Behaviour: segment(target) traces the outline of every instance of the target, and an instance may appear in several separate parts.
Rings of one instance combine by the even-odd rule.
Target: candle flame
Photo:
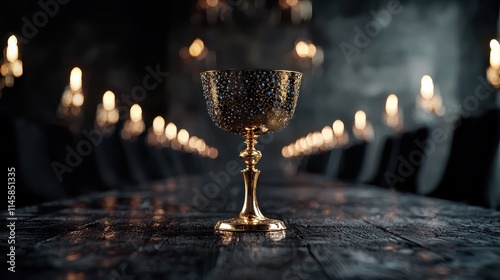
[[[80,68],[76,67],[72,69],[70,76],[70,89],[75,92],[80,91],[82,87],[82,72]]]
[[[183,145],[186,145],[188,143],[189,139],[189,134],[187,130],[183,129],[181,129],[178,133],[177,138],[179,143]]]
[[[295,50],[298,56],[304,58],[302,57],[307,57],[309,53],[309,47],[307,43],[303,41],[300,41],[296,43]]]
[[[197,38],[192,43],[189,48],[189,54],[194,57],[197,57],[201,55],[204,49],[205,48],[204,43],[201,39]]]
[[[172,140],[177,136],[177,128],[175,124],[170,122],[171,123],[168,123],[165,129],[165,134],[167,139]]]
[[[165,124],[165,120],[161,116],[157,116],[153,121],[153,132],[154,134],[159,136],[163,134]]]
[[[344,124],[341,120],[335,120],[332,126],[333,130],[335,136],[339,137],[343,135],[344,131]]]
[[[491,47],[490,56],[490,65],[495,69],[499,69],[500,67],[500,45],[498,41],[494,39],[490,41],[490,49]]]
[[[323,143],[322,133],[317,131],[313,133],[313,146],[321,146]]]
[[[214,159],[218,157],[218,151],[217,149],[212,147],[212,148],[209,149],[208,156],[212,159]]]
[[[205,151],[207,147],[207,146],[204,140],[202,139],[198,139],[195,144],[195,146],[199,153],[201,153],[205,152]]]
[[[288,151],[287,146],[286,146],[282,148],[281,152],[283,157],[287,158],[291,156],[290,155]]]
[[[313,133],[309,133],[305,138],[306,142],[308,146],[312,146],[313,144]]]
[[[395,94],[391,94],[387,97],[386,106],[386,114],[393,117],[397,115],[398,113],[398,99],[396,95]]]
[[[130,109],[130,118],[132,122],[138,122],[142,120],[142,111],[141,107],[137,104],[134,104]]]
[[[115,107],[115,96],[113,92],[111,91],[106,91],[104,94],[102,99],[103,107],[105,110],[110,111],[114,109]]]
[[[354,119],[355,126],[357,129],[362,130],[366,128],[366,115],[364,111],[360,110],[358,110],[355,114],[355,121]]]
[[[314,57],[316,53],[317,49],[315,45],[311,43],[311,44],[308,45],[308,55],[306,55],[310,58]]]
[[[420,92],[422,97],[425,99],[432,99],[432,98],[434,95],[434,84],[432,78],[428,75],[424,75],[421,80],[421,88]]]
[[[307,139],[301,138],[299,141],[300,148],[304,150],[308,148],[308,144],[306,140]],[[311,138],[312,140],[312,137]]]
[[[13,36],[10,36],[7,42],[7,46],[6,55],[7,60],[12,63],[18,59],[18,50],[17,41],[18,43],[16,36],[12,35]]]
[[[490,42],[490,48],[491,50],[495,50],[500,48],[500,44],[499,43],[496,39],[492,39]]]
[[[195,136],[191,136],[193,137],[190,137],[188,144],[188,146],[192,149],[196,149],[197,147],[197,142],[199,138]]]
[[[330,126],[326,126],[322,129],[321,133],[324,141],[326,142],[330,142],[333,138],[333,132],[331,127]]]

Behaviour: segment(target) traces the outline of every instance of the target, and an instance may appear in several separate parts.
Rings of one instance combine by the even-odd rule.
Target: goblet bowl
[[[259,135],[265,133],[278,131],[287,126],[293,116],[299,94],[302,73],[285,70],[277,70],[257,69],[255,70],[220,70],[206,71],[201,73],[202,86],[208,112],[216,126],[226,131],[242,135],[247,127],[257,127],[255,133]]]

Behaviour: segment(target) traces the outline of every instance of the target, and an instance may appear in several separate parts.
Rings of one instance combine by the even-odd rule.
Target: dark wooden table
[[[205,196],[198,202],[192,201],[209,181],[198,178],[169,180],[139,187],[129,191],[101,193],[16,210],[16,254],[15,273],[8,272],[5,258],[10,246],[6,242],[9,233],[4,226],[1,232],[2,279],[64,279],[68,280],[99,279],[338,279],[500,279],[500,213],[492,210],[409,194],[404,194],[374,187],[331,182],[317,177],[304,177],[282,182],[260,182],[258,191],[261,210],[267,217],[284,219],[288,229],[281,233],[217,233],[212,229],[217,220],[233,216],[241,209],[242,189],[237,182],[220,189],[212,198]]]

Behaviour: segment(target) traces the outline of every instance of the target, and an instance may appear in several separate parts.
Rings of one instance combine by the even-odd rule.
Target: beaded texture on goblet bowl
[[[241,171],[245,184],[245,198],[243,207],[238,216],[230,219],[218,221],[215,227],[216,230],[231,231],[271,231],[282,230],[286,228],[283,221],[266,218],[259,210],[256,195],[257,180],[260,172],[255,166],[262,156],[261,152],[255,149],[259,135],[276,132],[287,126],[293,116],[299,95],[302,73],[286,70],[251,69],[249,70],[214,70],[202,72],[201,77],[203,92],[209,115],[217,127],[226,131],[243,136],[247,145],[246,149],[240,153],[240,157],[246,163],[247,167]]]

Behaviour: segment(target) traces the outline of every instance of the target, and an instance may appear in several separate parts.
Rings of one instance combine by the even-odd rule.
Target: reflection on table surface
[[[241,208],[243,189],[236,181],[221,187],[204,178],[172,179],[138,187],[131,191],[98,193],[78,198],[47,203],[17,210],[16,235],[16,275],[20,279],[329,279],[333,278],[360,279],[371,278],[384,279],[468,277],[493,278],[500,275],[500,213],[483,208],[362,185],[353,185],[306,176],[290,179],[281,183],[262,180],[258,191],[260,206],[267,217],[283,219],[288,227],[284,232],[266,233],[262,232],[250,233],[214,232],[213,227],[217,220],[231,216]],[[2,240],[8,238],[3,231]]]

